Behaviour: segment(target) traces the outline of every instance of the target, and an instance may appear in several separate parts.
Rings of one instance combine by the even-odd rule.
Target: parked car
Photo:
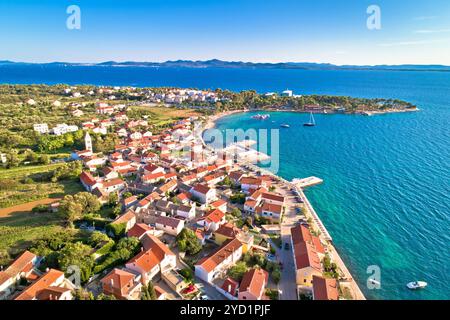
[[[287,250],[291,249],[290,248],[290,246],[288,242],[287,241],[284,245],[284,249]]]

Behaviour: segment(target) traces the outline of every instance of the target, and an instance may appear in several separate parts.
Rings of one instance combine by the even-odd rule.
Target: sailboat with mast
[[[305,123],[304,122],[304,126],[309,127],[314,127],[316,125],[314,117],[312,112],[310,112],[310,118],[309,122]]]

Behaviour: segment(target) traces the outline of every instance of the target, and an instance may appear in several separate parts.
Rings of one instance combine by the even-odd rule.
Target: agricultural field
[[[2,208],[6,208],[34,201],[48,198],[53,199],[61,198],[66,194],[72,194],[83,190],[81,185],[77,179],[67,179],[53,182],[46,177],[57,169],[64,167],[64,163],[52,164],[39,166],[21,167],[0,170],[0,217],[2,214]]]

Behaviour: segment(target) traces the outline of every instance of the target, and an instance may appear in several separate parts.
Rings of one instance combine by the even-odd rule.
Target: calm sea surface
[[[261,93],[289,89],[298,94],[324,94],[363,97],[399,98],[417,104],[422,112],[369,117],[342,115],[316,115],[317,127],[307,129],[301,125],[309,118],[306,114],[283,113],[271,113],[271,120],[261,122],[250,119],[250,114],[240,114],[222,118],[217,125],[218,129],[237,128],[278,128],[281,123],[289,123],[291,128],[280,130],[280,168],[278,174],[288,179],[314,175],[323,178],[325,184],[308,189],[307,195],[323,220],[344,260],[369,299],[450,299],[450,73],[436,72],[337,71],[267,70],[232,69],[198,69],[83,67],[0,66],[0,83],[48,83],[147,86],[171,86],[237,90],[254,89]],[[366,268],[372,265],[380,265],[382,289],[373,291],[366,288]],[[425,290],[414,292],[406,290],[405,283],[422,279],[430,284]]]

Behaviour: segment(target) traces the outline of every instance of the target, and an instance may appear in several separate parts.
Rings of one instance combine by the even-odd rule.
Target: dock
[[[323,183],[323,180],[317,177],[313,176],[311,177],[300,179],[293,179],[292,182],[294,184],[299,188],[305,188],[317,185]]]

